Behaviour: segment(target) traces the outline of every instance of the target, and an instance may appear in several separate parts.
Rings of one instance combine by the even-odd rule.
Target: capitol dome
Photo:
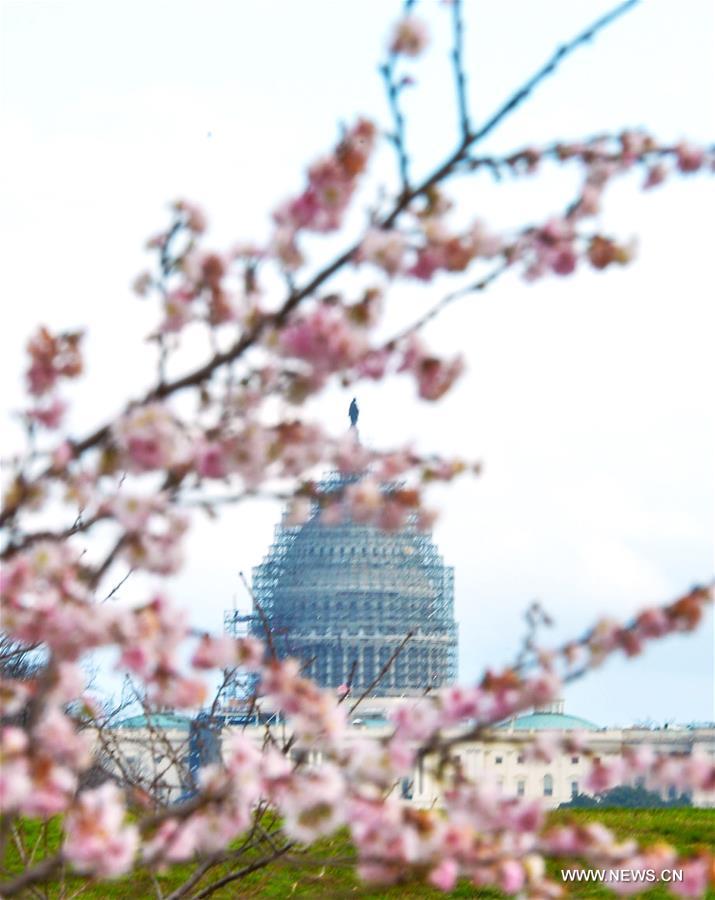
[[[293,656],[304,662],[304,672],[323,687],[351,686],[354,695],[368,690],[372,696],[421,695],[426,689],[442,687],[455,680],[457,661],[457,629],[453,614],[453,569],[445,565],[430,535],[410,524],[394,533],[350,521],[331,524],[322,522],[317,503],[307,523],[292,527],[284,521],[277,527],[274,541],[262,564],[254,569],[253,586],[256,603],[264,613],[279,657]],[[321,492],[338,491],[361,476],[334,475],[321,483]],[[251,632],[264,637],[265,629],[260,615],[253,614]],[[380,673],[394,655],[388,671],[378,680]],[[410,639],[400,648],[409,633]]]
[[[562,731],[592,731],[599,730],[599,726],[590,721],[580,717],[564,713],[564,701],[559,699],[550,703],[539,706],[531,712],[512,719],[502,724],[499,728],[521,731],[543,731],[547,730]]]

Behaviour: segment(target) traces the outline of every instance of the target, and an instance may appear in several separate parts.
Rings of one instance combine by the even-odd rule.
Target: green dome
[[[150,716],[144,715],[139,715],[125,719],[118,723],[118,727],[135,729],[152,727],[159,729],[176,729],[189,731],[190,727],[190,719],[180,715],[172,713],[158,713]]]
[[[576,730],[583,730],[592,731],[599,730],[599,726],[583,718],[562,713],[541,711],[536,711],[505,722],[500,727],[522,731],[535,730],[557,730],[561,731]]]

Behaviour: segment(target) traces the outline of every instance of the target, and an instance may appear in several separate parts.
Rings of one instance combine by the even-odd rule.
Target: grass
[[[316,845],[303,858],[306,864],[300,867],[276,862],[220,889],[212,896],[218,900],[240,898],[274,898],[278,900],[289,898],[336,898],[347,897],[370,898],[445,898],[443,894],[415,881],[387,888],[369,888],[359,882],[348,860],[355,855],[344,831]],[[555,811],[549,815],[551,823],[600,821],[615,832],[619,838],[634,838],[644,846],[665,841],[685,855],[705,846],[712,847],[715,834],[715,810],[683,808],[676,809],[597,809]],[[48,896],[52,898],[69,897],[79,890],[81,897],[99,900],[140,900],[156,896],[155,884],[149,871],[138,871],[131,876],[99,885],[76,877],[67,878],[64,894],[58,881],[51,887]],[[27,847],[39,839],[38,858],[57,847],[59,836],[59,822],[52,822],[43,837],[39,823],[28,821],[23,824]],[[169,872],[155,876],[164,896],[183,883],[194,870],[192,865],[174,866]],[[503,896],[496,890],[477,889],[465,882],[448,896],[496,898]],[[604,887],[582,883],[575,890],[574,897],[614,897]],[[10,842],[3,865],[8,873],[21,871],[22,865],[16,846]],[[197,889],[229,872],[225,865],[215,867]],[[649,900],[671,896],[662,885],[647,892]],[[341,866],[331,866],[326,861],[332,857],[344,860]],[[551,875],[558,873],[558,864],[551,867]],[[707,895],[715,898],[715,891]]]

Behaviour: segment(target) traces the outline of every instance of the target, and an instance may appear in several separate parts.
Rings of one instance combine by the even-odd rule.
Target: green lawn
[[[302,857],[305,864],[298,868],[276,862],[220,889],[212,896],[220,900],[231,898],[334,898],[347,897],[374,898],[438,898],[446,895],[414,882],[388,888],[370,889],[360,884],[346,858],[354,856],[346,835],[342,833],[322,842]],[[584,822],[597,819],[612,829],[620,838],[633,837],[645,846],[664,840],[686,854],[704,846],[712,847],[715,835],[715,810],[685,809],[647,809],[565,810],[551,813],[551,822]],[[98,885],[72,877],[65,885],[65,893],[57,882],[46,896],[53,898],[74,896],[78,890],[81,897],[138,900],[157,896],[149,872],[138,872],[130,877]],[[195,868],[190,865],[173,868],[169,874],[156,876],[165,896],[182,883]],[[450,896],[456,897],[501,897],[498,891],[477,890],[464,882]],[[578,897],[610,897],[615,896],[601,887],[582,884],[573,889]],[[10,843],[5,860],[6,871],[17,872],[21,867],[17,849]],[[219,878],[229,870],[217,865],[193,891]],[[657,887],[646,893],[652,900],[672,896],[662,887]],[[37,822],[25,824],[29,846],[38,833]],[[57,842],[57,825],[45,840],[50,851]],[[338,857],[346,861],[340,866],[323,864],[322,860]]]

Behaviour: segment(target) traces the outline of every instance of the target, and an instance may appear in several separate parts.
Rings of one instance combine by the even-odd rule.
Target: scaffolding
[[[281,657],[291,656],[302,660],[305,672],[324,688],[350,683],[354,693],[366,691],[411,631],[411,636],[371,694],[378,696],[418,695],[454,682],[457,668],[457,628],[454,618],[454,569],[445,565],[429,533],[419,531],[412,522],[394,533],[346,520],[335,525],[322,522],[317,502],[307,523],[291,527],[284,521],[276,528],[274,540],[263,562],[253,570],[253,592],[268,621],[276,650]],[[241,626],[256,636],[266,636],[260,617],[227,613],[226,626],[235,634]],[[320,484],[322,494],[338,492],[361,476],[331,475]],[[390,484],[383,489],[388,492],[396,487]]]

